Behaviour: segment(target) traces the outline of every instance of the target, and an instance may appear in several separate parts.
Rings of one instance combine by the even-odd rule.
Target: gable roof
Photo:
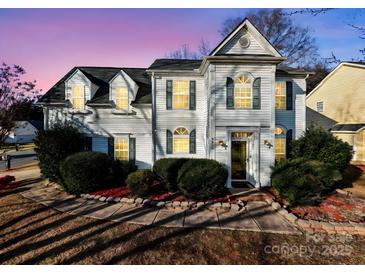
[[[209,56],[215,56],[230,40],[234,38],[237,33],[245,27],[247,27],[252,33],[252,34],[258,38],[261,38],[262,46],[263,46],[272,54],[269,56],[281,57],[283,56],[274,48],[274,47],[271,43],[247,18],[244,18],[243,21],[224,38],[210,53]]]
[[[356,132],[360,130],[365,127],[365,123],[360,123],[362,124],[337,124],[331,128],[331,131],[334,132]]]
[[[343,62],[338,65],[316,86],[306,97],[308,98],[310,96],[315,92],[316,92],[319,87],[320,87],[330,78],[342,67],[344,66],[348,66],[365,69],[365,62],[359,62],[349,61],[345,61],[347,62]]]
[[[200,66],[202,62],[202,60],[184,59],[156,59],[150,66],[147,70],[192,70],[199,69]]]
[[[306,121],[307,125],[313,124],[319,126],[328,131],[337,123],[336,121],[331,119],[324,115],[308,107],[306,107]]]
[[[65,81],[74,73],[79,70],[94,84],[98,86],[98,88],[93,98],[87,103],[88,105],[97,104],[109,104],[109,82],[122,70],[135,81],[139,88],[135,99],[133,103],[151,103],[151,82],[150,77],[146,72],[146,68],[129,68],[107,67],[89,67],[79,66],[72,69],[48,91],[43,95],[39,101],[41,103],[58,103],[60,104],[65,103]]]

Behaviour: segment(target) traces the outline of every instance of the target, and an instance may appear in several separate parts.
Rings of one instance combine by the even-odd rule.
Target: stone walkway
[[[223,229],[253,231],[258,231],[287,234],[300,234],[301,232],[275,211],[271,206],[264,202],[248,202],[243,209],[239,211],[219,210],[203,207],[190,209],[172,208],[162,208],[130,205],[119,203],[111,203],[94,200],[88,200],[81,198],[76,198],[61,191],[51,186],[47,186],[41,183],[35,183],[22,192],[23,196],[34,201],[62,212],[66,212],[73,215],[85,216],[98,219],[104,219],[117,222],[126,222],[135,224],[174,227],[201,227],[215,229]]]

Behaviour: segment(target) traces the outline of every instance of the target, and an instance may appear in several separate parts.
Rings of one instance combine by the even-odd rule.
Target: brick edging
[[[356,234],[365,236],[365,224],[350,221],[346,223],[334,222],[331,221],[327,222],[323,221],[307,220],[299,218],[294,214],[289,212],[283,207],[272,199],[268,198],[264,200],[282,216],[300,229],[309,232],[325,232],[333,234],[339,234],[343,233]]]

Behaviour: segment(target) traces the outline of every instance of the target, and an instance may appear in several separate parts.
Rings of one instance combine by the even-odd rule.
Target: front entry
[[[247,141],[232,141],[231,146],[231,176],[232,180],[237,181],[246,181],[247,179],[247,168],[248,150]]]

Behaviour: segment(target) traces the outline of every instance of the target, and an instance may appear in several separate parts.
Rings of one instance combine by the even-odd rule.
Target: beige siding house
[[[331,129],[332,133],[353,146],[354,152],[353,162],[358,163],[365,164],[365,63],[353,62],[344,62],[339,65],[311,92],[307,96],[306,103],[308,107],[337,122]]]

